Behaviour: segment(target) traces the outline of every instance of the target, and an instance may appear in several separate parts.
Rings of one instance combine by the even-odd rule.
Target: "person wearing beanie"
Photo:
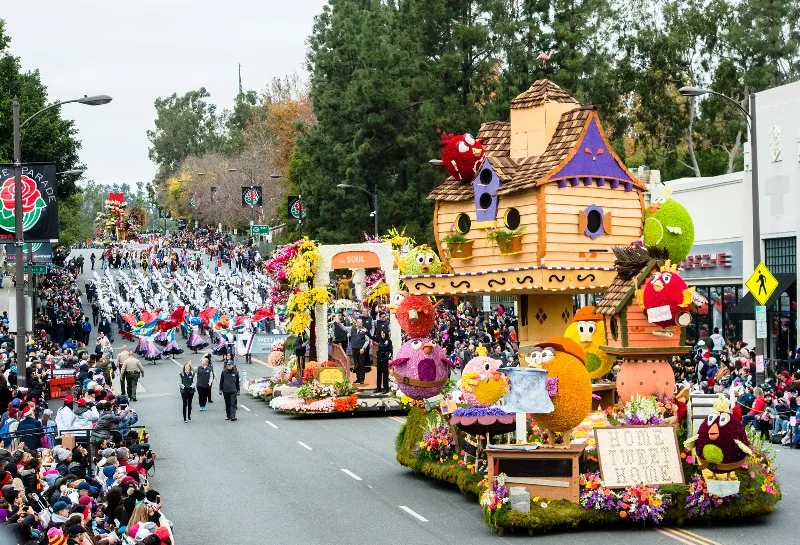
[[[68,395],[63,398],[64,405],[58,411],[55,419],[57,428],[60,432],[74,429],[75,421],[75,415],[73,409],[74,398]]]
[[[67,543],[67,539],[63,532],[60,528],[53,527],[48,530],[47,535],[48,541],[48,545],[64,545]]]

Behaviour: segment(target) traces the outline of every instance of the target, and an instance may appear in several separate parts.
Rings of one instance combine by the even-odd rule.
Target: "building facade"
[[[767,305],[767,357],[781,359],[798,346],[797,299],[797,267],[800,194],[797,187],[800,182],[800,82],[757,93],[756,99],[756,125],[758,149],[757,174],[753,169],[748,145],[745,150],[745,171],[709,178],[685,178],[669,182],[673,196],[688,209],[695,223],[695,243],[690,255],[683,264],[685,277],[710,303],[695,314],[692,326],[687,333],[687,340],[695,340],[707,335],[716,327],[728,338],[747,341],[751,347],[755,344],[755,302],[744,285],[754,269],[752,178],[755,173],[758,182],[761,258],[778,280],[778,286]],[[662,194],[666,187],[654,183],[650,188],[653,199]]]

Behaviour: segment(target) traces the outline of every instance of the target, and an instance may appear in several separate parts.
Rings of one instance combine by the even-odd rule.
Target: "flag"
[[[270,319],[274,317],[274,312],[271,308],[267,307],[258,308],[252,318],[252,322],[258,322],[264,319],[270,318]]]
[[[288,208],[288,213],[287,218],[291,221],[300,221],[306,218],[306,210],[305,206],[301,200],[300,196],[293,196],[289,195],[287,204]]]
[[[208,307],[199,313],[198,317],[200,318],[202,324],[206,326],[208,325],[210,319],[214,316],[217,311],[216,307]]]
[[[262,186],[242,186],[242,207],[262,207]]]
[[[179,306],[169,315],[169,319],[178,322],[178,323],[183,322],[187,314],[186,310],[184,306]]]

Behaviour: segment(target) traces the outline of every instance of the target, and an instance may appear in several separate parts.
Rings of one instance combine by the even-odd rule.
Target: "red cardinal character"
[[[676,266],[670,264],[669,259],[665,265],[658,270],[653,272],[651,277],[636,294],[641,307],[646,310],[649,322],[664,327],[676,325],[685,326],[691,322],[690,308],[695,291],[694,287],[688,287],[685,281],[678,275]]]
[[[436,315],[435,310],[442,301],[438,302],[435,306],[427,296],[408,296],[395,308],[395,314],[401,328],[410,338],[423,337],[427,337],[431,332],[435,324]]]
[[[453,178],[460,181],[470,181],[474,179],[484,159],[484,151],[481,139],[476,139],[470,134],[456,136],[452,134],[442,134],[441,141],[443,147],[441,159],[442,164]]]

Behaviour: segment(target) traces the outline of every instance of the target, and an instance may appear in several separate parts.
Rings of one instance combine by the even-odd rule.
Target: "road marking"
[[[694,542],[703,544],[712,545],[720,545],[719,543],[703,536],[689,531],[681,528],[665,528],[665,530],[674,534],[679,535],[689,540],[693,540]]]
[[[182,364],[178,363],[174,358],[170,357],[169,359],[175,364],[179,366],[180,367],[182,367]]]
[[[273,423],[269,421],[265,421],[265,423],[275,429],[279,429],[278,426]]]
[[[298,444],[304,448],[310,451],[313,451],[313,448],[301,441],[297,441]]]
[[[389,416],[388,418],[400,423],[405,423],[406,421],[406,419],[395,416]]]
[[[360,481],[363,479],[350,471],[346,469],[342,468],[341,471],[354,479],[358,481]]]
[[[419,520],[422,522],[428,522],[428,519],[425,518],[406,506],[399,506],[400,508],[401,509]]]
[[[238,406],[249,412],[253,412],[249,408],[242,404],[239,404]]]
[[[695,542],[683,538],[678,535],[671,533],[668,529],[654,528],[659,533],[672,539],[682,543],[685,545],[699,545]]]

